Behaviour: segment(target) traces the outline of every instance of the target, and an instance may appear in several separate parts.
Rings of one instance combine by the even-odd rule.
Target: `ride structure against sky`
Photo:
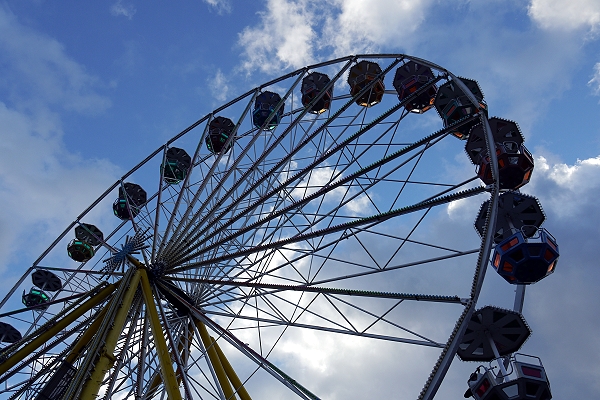
[[[64,230],[0,302],[0,397],[15,399],[234,399],[267,398],[283,391],[304,399],[317,399],[319,395],[290,371],[302,360],[289,352],[290,344],[311,342],[312,347],[331,345],[342,355],[347,348],[355,358],[357,343],[368,344],[379,358],[419,357],[430,362],[425,368],[414,362],[406,368],[423,373],[423,382],[402,381],[402,391],[420,399],[433,399],[455,355],[466,361],[497,361],[498,367],[479,367],[469,380],[468,395],[480,400],[507,399],[550,399],[549,385],[541,363],[523,362],[515,353],[530,333],[521,313],[526,286],[554,272],[559,250],[555,240],[541,225],[545,218],[537,199],[518,191],[531,177],[533,162],[516,123],[489,116],[479,84],[456,76],[436,64],[410,56],[397,54],[350,56],[303,68],[261,85],[208,114],[164,144],[111,186]],[[517,286],[514,310],[476,307],[488,263],[509,283]],[[472,205],[477,196],[482,204],[474,226],[479,234],[454,227],[447,213],[461,204]],[[477,169],[471,173],[455,157],[464,148]],[[436,120],[420,115],[435,107],[444,127],[431,133]],[[396,395],[400,389],[394,380],[379,389]],[[27,289],[30,276],[35,287]]]

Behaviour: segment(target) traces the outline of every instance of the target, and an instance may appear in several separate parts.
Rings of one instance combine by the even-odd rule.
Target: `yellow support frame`
[[[89,380],[86,381],[80,394],[80,399],[92,399],[96,398],[106,374],[112,367],[116,359],[114,352],[119,338],[122,332],[136,292],[139,286],[140,276],[140,270],[137,270],[134,274],[129,282],[123,280],[122,285],[128,285],[122,299],[115,297],[112,301],[121,303],[116,305],[118,309],[104,341],[104,345],[100,353]]]
[[[144,265],[132,257],[127,257],[138,268],[129,282],[123,281],[110,284],[62,318],[45,332],[41,334],[0,364],[0,375],[5,373],[88,311],[102,302],[116,290],[118,285],[128,285],[122,297],[112,299],[113,302],[121,302],[104,341],[104,345],[90,377],[85,383],[79,396],[80,399],[91,399],[96,398],[107,371],[113,366],[115,360],[114,351],[119,338],[122,332],[137,289],[141,288],[159,360],[161,372],[156,383],[163,381],[169,400],[182,400],[179,386],[182,377],[175,375],[170,354],[163,332],[156,306],[153,291]],[[210,361],[213,366],[223,392],[228,400],[237,400],[236,392],[242,400],[252,400],[234,370],[217,343],[209,334],[203,322],[196,318],[192,318],[199,332]],[[107,305],[97,315],[93,322],[85,331],[64,360],[72,364],[79,356],[88,343],[99,333],[98,331],[106,317],[107,311],[111,307]],[[183,354],[184,350],[181,344],[177,350]]]
[[[209,359],[213,367],[220,385],[227,400],[235,400],[237,399],[226,373],[215,348],[212,344],[211,339],[203,322],[198,319],[195,319],[195,323],[197,327],[204,345],[207,351]]]
[[[54,336],[67,327],[78,318],[108,297],[116,288],[115,284],[110,284],[92,297],[59,320],[51,327],[46,331],[9,357],[7,360],[0,364],[0,374],[3,374],[45,343],[52,339]]]
[[[152,332],[158,356],[161,369],[162,377],[169,400],[180,400],[182,399],[170,355],[160,322],[149,279],[145,270],[140,268],[140,281]]]
[[[65,361],[71,364],[78,358],[81,352],[85,347],[92,339],[95,334],[97,334],[107,310],[106,305],[100,312],[96,318],[91,324],[73,347],[65,359]]]
[[[204,323],[192,314],[190,316],[198,330],[201,339],[208,356],[208,359],[212,366],[220,387],[227,400],[237,400],[235,395],[238,394],[241,400],[252,400],[238,376],[222,351],[212,336],[210,336]],[[153,382],[153,385],[159,382],[156,377]],[[233,389],[231,385],[233,383]]]
[[[252,400],[245,388],[243,384],[235,372],[235,371],[222,351],[220,347],[213,337],[211,335],[210,339],[215,350],[227,376],[233,385],[234,388],[241,400]]]
[[[222,389],[227,400],[236,400],[235,394],[237,393],[241,400],[252,400],[238,376],[226,357],[213,337],[209,336],[208,332],[205,325],[201,320],[194,318],[195,323],[197,327],[204,345],[207,351],[211,364],[212,364]],[[231,385],[233,383],[233,389]]]
[[[194,332],[192,323],[190,322],[188,326],[188,338],[187,336],[188,343],[187,348],[183,343],[183,341],[180,341],[178,347],[178,351],[182,360],[185,354],[185,351],[190,352],[193,339]],[[154,376],[147,392],[148,395],[154,392],[158,386],[162,383],[162,379],[160,373],[156,373]],[[183,377],[176,371],[178,385],[180,385],[183,379]]]

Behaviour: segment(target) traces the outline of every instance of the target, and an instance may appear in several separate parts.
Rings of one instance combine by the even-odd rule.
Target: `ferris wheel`
[[[402,382],[406,398],[433,399],[455,355],[465,361],[496,362],[497,366],[481,366],[469,378],[466,396],[478,399],[550,399],[549,385],[541,362],[520,359],[515,354],[530,333],[521,313],[525,287],[553,273],[559,253],[555,238],[541,227],[545,217],[538,200],[518,191],[531,178],[533,163],[516,122],[490,117],[481,87],[473,80],[460,78],[434,63],[403,54],[348,56],[300,69],[255,88],[199,119],[140,162],[81,213],[25,272],[0,303],[0,399],[241,399],[286,398],[319,399],[322,395],[296,373],[312,363],[311,357],[299,358],[288,349],[305,345],[331,347],[344,362],[354,362],[357,353],[343,350],[373,345],[370,356],[420,360],[409,368],[422,374],[420,383],[410,377]],[[492,268],[518,289],[514,310],[475,308],[490,260]],[[447,212],[459,203],[471,208],[476,230],[453,231]],[[396,382],[374,383],[398,397]]]

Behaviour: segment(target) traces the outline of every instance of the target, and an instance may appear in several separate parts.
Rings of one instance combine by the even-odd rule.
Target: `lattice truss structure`
[[[308,335],[344,346],[354,342],[379,343],[399,358],[410,355],[430,362],[421,382],[405,382],[403,390],[419,398],[432,398],[449,366],[475,306],[495,238],[487,223],[496,218],[499,174],[483,95],[476,82],[459,78],[433,63],[398,54],[346,57],[295,71],[258,87],[206,115],[152,153],[108,189],[73,221],[22,277],[1,302],[0,318],[9,328],[1,328],[0,398],[49,399],[103,398],[108,399],[187,399],[265,398],[265,393],[284,393],[283,397],[318,398],[307,382],[301,382],[282,366],[290,365],[288,347]],[[448,216],[449,205],[474,204],[473,220],[482,202],[489,204],[478,221],[480,234],[454,232]],[[462,151],[471,130],[480,127],[479,143],[466,154]],[[480,171],[485,160],[490,182],[482,183]],[[31,289],[30,277],[39,270],[45,273]],[[387,382],[390,393],[396,392],[395,383]]]

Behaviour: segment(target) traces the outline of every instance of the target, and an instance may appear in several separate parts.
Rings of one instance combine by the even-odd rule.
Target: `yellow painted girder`
[[[121,303],[114,305],[118,308],[104,340],[104,345],[99,353],[99,357],[96,363],[89,379],[85,382],[80,395],[80,399],[95,399],[97,396],[105,376],[116,360],[114,353],[118,340],[121,335],[136,292],[139,286],[140,276],[140,270],[137,270],[133,275],[130,281],[122,281],[121,285],[129,285],[121,298],[115,297],[112,301]]]
[[[222,351],[220,347],[213,337],[210,337],[212,344],[216,351],[220,361],[228,377],[240,398],[242,400],[252,400],[245,388],[243,384],[235,372],[235,371]]]
[[[11,368],[45,343],[47,342],[77,319],[107,298],[116,288],[115,284],[110,284],[89,299],[59,320],[47,330],[12,355],[0,365],[0,375],[6,372]]]
[[[78,358],[81,352],[92,339],[99,329],[107,310],[107,305],[98,314],[96,318],[92,323],[81,336],[77,342],[73,347],[65,359],[65,361],[71,364]]]
[[[180,400],[182,399],[177,380],[173,367],[170,355],[160,322],[150,283],[146,271],[140,268],[140,281],[152,332],[158,356],[161,369],[162,377],[169,400]]]

